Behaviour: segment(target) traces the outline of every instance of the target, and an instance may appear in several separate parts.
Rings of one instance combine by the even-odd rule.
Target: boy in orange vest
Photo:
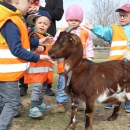
[[[77,25],[78,27],[78,25],[81,27],[79,27],[71,32],[77,34],[80,38],[82,42],[83,48],[83,58],[88,58],[86,59],[92,60],[94,56],[93,45],[93,44],[89,31],[87,30],[80,26],[81,22],[83,21],[83,11],[81,7],[75,4],[73,5],[72,5],[67,8],[65,17],[68,24],[68,26],[72,26]],[[68,97],[64,90],[65,86],[65,82],[64,69],[64,58],[60,58],[59,60],[58,58],[58,75],[59,73],[58,85],[57,89],[56,100],[58,104],[58,112],[66,112],[66,105],[68,102]],[[65,30],[65,28],[63,29],[59,29],[54,38],[54,40],[56,40],[60,33],[60,32]],[[81,102],[79,102],[78,110],[83,110],[83,107]]]
[[[110,51],[109,60],[122,60],[124,57],[124,53],[125,51],[130,49],[130,4],[126,4],[121,7],[117,9],[116,8],[116,12],[119,12],[119,24],[115,25],[110,26],[112,27],[107,27],[103,28],[102,26],[98,25],[94,25],[94,26],[88,23],[87,22],[84,26],[88,29],[91,30],[94,34],[108,42],[111,43]],[[130,112],[130,102],[125,102],[126,112]],[[106,105],[105,108],[110,109],[110,108],[114,108],[114,104],[112,103],[110,103]],[[108,90],[106,95],[106,96],[109,95]],[[125,101],[122,98],[121,102]],[[120,85],[118,88],[120,89]],[[120,91],[122,90],[118,90],[116,91]]]
[[[40,60],[46,60],[52,62],[49,56],[48,55],[44,55],[34,54],[33,52],[29,51],[30,49],[30,43],[28,39],[28,34],[27,29],[25,25],[22,20],[22,15],[25,15],[28,10],[29,5],[28,0],[4,0],[4,2],[0,2],[0,32],[1,30],[0,37],[0,97],[2,97],[2,100],[4,105],[0,116],[0,130],[10,130],[11,124],[13,120],[14,115],[18,112],[18,110],[20,102],[20,95],[18,87],[18,79],[22,77],[24,75],[25,71],[29,66],[29,62],[37,62]],[[46,41],[50,41],[51,38],[46,38],[36,41],[35,44],[32,45],[36,47],[39,43],[44,46],[44,42]]]
[[[36,63],[31,63],[29,69],[28,67],[27,72],[24,77],[24,83],[30,84],[30,82],[33,86],[31,97],[31,105],[29,115],[31,117],[37,118],[35,117],[41,117],[42,115],[41,111],[49,111],[53,108],[52,107],[43,103],[43,98],[46,91],[47,84],[53,82],[53,67],[51,63],[46,61],[39,61]],[[52,19],[49,13],[46,11],[38,10],[40,11],[35,14],[32,14],[27,17],[26,22],[32,25],[34,25],[34,29],[33,30],[30,34],[29,37],[30,37],[30,41],[36,40],[40,39],[44,37],[51,36],[47,33],[46,32],[48,28],[49,28],[51,23],[51,19]],[[35,54],[46,54],[47,56],[48,52],[49,48],[50,48],[50,44],[47,46],[40,46],[37,48],[32,48]]]

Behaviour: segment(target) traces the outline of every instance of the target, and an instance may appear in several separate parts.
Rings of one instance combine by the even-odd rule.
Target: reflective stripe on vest
[[[15,65],[11,64],[7,65],[3,64],[5,65],[0,64],[0,73],[9,73],[16,72],[25,71],[29,66],[29,62],[28,64],[26,63],[23,63],[19,64],[13,64]]]
[[[10,51],[11,50],[0,49],[0,58],[18,58],[13,55],[12,54]],[[30,51],[30,49],[26,49],[29,51]]]
[[[115,25],[112,26],[113,30],[113,34],[111,46],[110,50],[109,59],[110,60],[122,60],[124,57],[124,52],[130,49],[128,47],[127,43],[128,45],[128,40],[124,31],[121,26]]]
[[[40,60],[36,63],[32,63],[32,61],[29,67],[26,72],[25,76],[23,77],[25,77],[24,81],[26,82],[24,83],[36,83],[34,82],[41,83],[45,83],[43,82],[48,81],[48,83],[52,83],[53,81],[53,65],[49,62],[42,60]],[[46,46],[46,50],[44,52],[40,52],[34,51],[34,53],[38,54],[42,54],[47,55],[48,53],[48,49],[49,51],[50,46]],[[44,38],[44,35],[40,34],[36,32],[32,32],[29,36],[30,37],[34,34],[38,35],[39,38]]]
[[[59,62],[64,62],[64,58],[60,58],[56,61]]]
[[[27,72],[30,73],[45,73],[49,71],[49,67],[34,67],[36,68],[31,68],[27,69]]]

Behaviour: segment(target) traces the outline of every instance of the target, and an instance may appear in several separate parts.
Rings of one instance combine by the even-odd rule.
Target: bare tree
[[[114,11],[121,6],[123,4],[125,4],[129,2],[128,0],[118,1],[120,0],[91,0],[92,6],[90,11],[87,11],[87,17],[86,15],[87,21],[88,21],[93,24],[102,25],[103,27],[110,26],[110,25],[118,22],[117,14],[119,14]],[[96,43],[97,45],[97,42],[99,46],[108,46],[108,44],[102,40],[94,36],[93,35],[94,40]]]

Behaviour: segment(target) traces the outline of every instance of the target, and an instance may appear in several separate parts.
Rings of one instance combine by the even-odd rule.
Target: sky
[[[85,19],[85,12],[86,10],[90,10],[91,8],[91,0],[63,0],[64,12],[63,16],[61,20],[56,22],[57,28],[61,28],[67,26],[67,22],[65,20],[65,14],[67,7],[68,7],[73,4],[77,4],[83,8],[84,14],[84,21]]]
[[[62,28],[63,26],[63,28],[67,26],[67,23],[65,19],[65,15],[67,7],[68,7],[73,4],[77,4],[81,6],[83,8],[84,14],[84,19],[82,23],[86,22],[87,19],[85,18],[87,14],[87,12],[86,14],[87,10],[91,10],[92,5],[91,0],[63,0],[64,12],[63,16],[61,20],[56,22],[57,28]],[[121,0],[120,2],[121,6],[123,4],[129,3],[130,0]],[[114,1],[118,1],[120,0],[116,0]]]

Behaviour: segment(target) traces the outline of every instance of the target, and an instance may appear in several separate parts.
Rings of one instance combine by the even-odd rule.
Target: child
[[[51,58],[47,55],[42,55],[32,53],[34,52],[27,51],[30,50],[30,44],[28,38],[28,34],[27,29],[25,25],[22,20],[22,15],[25,15],[28,10],[29,5],[28,0],[18,0],[20,1],[14,0],[4,0],[4,2],[0,2],[0,29],[1,33],[0,34],[0,96],[2,96],[3,104],[4,104],[0,117],[0,130],[10,130],[11,124],[13,120],[14,115],[18,112],[18,108],[20,103],[20,95],[18,87],[18,79],[22,77],[24,74],[29,65],[29,62],[36,62],[39,60],[46,60],[51,62]],[[40,40],[37,41],[37,45],[44,42],[47,38]]]
[[[96,25],[92,26],[91,24],[87,23],[84,26],[88,29],[90,30],[100,38],[104,39],[104,40],[109,42],[111,45],[110,51],[109,60],[122,60],[123,58],[124,52],[130,48],[130,4],[125,4],[120,8],[116,9],[116,12],[119,12],[119,24],[115,25],[110,26],[112,27],[107,27],[103,28],[102,26]],[[126,112],[130,112],[130,104],[129,102],[125,102]],[[105,108],[113,108],[113,103],[110,103],[106,105]]]
[[[65,112],[66,110],[66,105],[68,101],[68,97],[66,93],[64,91],[65,85],[64,68],[63,66],[64,60],[65,59],[61,58],[59,59],[58,60],[58,72],[59,76],[58,83],[57,91],[56,100],[58,104],[58,112]],[[86,59],[92,60],[94,56],[93,45],[93,43],[90,36],[89,32],[81,27],[80,27],[79,27],[71,32],[76,34],[80,37],[83,44],[83,58],[88,58]],[[83,11],[81,7],[75,4],[73,5],[72,5],[67,8],[65,17],[68,24],[68,26],[78,25],[80,26],[80,25],[83,20]],[[59,35],[61,31],[66,30],[62,28],[63,29],[58,30],[58,31],[55,36],[54,40],[56,40]],[[81,109],[79,105],[79,110],[82,110],[83,110],[81,106]],[[80,103],[81,105],[81,102]]]
[[[52,64],[46,61],[39,61],[36,63],[31,63],[29,69],[28,67],[27,72],[24,77],[25,77],[24,82],[28,84],[32,83],[33,87],[31,97],[31,106],[29,116],[32,117],[41,117],[42,115],[41,111],[48,111],[52,109],[51,106],[49,106],[43,103],[43,97],[46,91],[47,83],[52,83],[53,81],[53,71]],[[32,25],[34,25],[34,28],[30,35],[29,34],[30,40],[39,39],[44,38],[42,37],[51,36],[47,33],[46,32],[49,27],[50,27],[51,19],[52,19],[49,13],[46,11],[39,10],[39,12],[35,14],[32,14],[27,17],[26,22]],[[37,48],[32,48],[33,52],[37,54],[48,54],[48,51],[50,47],[49,45],[44,47],[40,46]]]
[[[28,12],[29,14],[34,13],[35,13],[39,10],[48,11],[52,18],[51,25],[48,29],[47,32],[53,36],[55,36],[56,32],[56,21],[62,20],[61,19],[62,17],[64,12],[63,5],[63,0],[32,0],[30,1],[32,5],[31,7],[30,5],[30,8]],[[49,96],[55,96],[55,92],[52,89],[52,84],[48,84],[47,87],[46,94]]]

